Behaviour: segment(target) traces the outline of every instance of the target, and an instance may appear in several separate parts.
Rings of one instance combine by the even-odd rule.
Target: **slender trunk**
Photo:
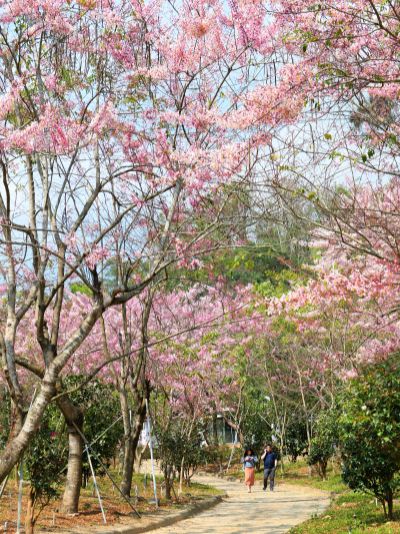
[[[213,439],[213,443],[216,447],[217,446],[219,445],[218,434],[217,417],[217,414],[215,410],[213,413],[212,420]]]
[[[283,476],[284,472],[284,445],[286,429],[286,421],[287,413],[286,409],[285,409],[282,422],[282,427],[280,433],[280,467],[281,473]]]
[[[140,471],[141,466],[142,462],[143,454],[147,447],[147,445],[143,446],[139,452],[138,447],[136,450],[135,464],[138,471]]]
[[[134,424],[132,428],[132,442],[133,456],[135,459],[138,445],[140,437],[144,424],[146,417],[146,396],[143,397],[136,413],[135,420]]]
[[[0,487],[0,500],[6,488],[9,477],[7,476],[3,482]]]
[[[384,498],[382,498],[381,501],[383,508],[385,518],[389,518],[388,517],[386,506],[386,502]]]
[[[322,480],[326,480],[327,465],[327,461],[321,460],[316,465],[318,473]]]
[[[125,381],[123,376],[120,381],[120,389],[119,396],[124,429],[124,453],[122,471],[122,480],[120,489],[123,494],[128,497],[130,496],[133,467],[134,460],[132,456],[131,431],[131,420],[127,392],[125,388]],[[105,330],[104,335],[105,337]]]
[[[173,482],[173,467],[168,466],[164,469],[164,473],[165,489],[166,494],[165,496],[167,500],[171,500],[172,496]]]
[[[25,533],[28,534],[33,534],[34,532],[34,527],[35,523],[34,518],[34,492],[32,488],[30,488],[28,495],[28,499],[26,512],[25,525]]]
[[[125,436],[124,447],[123,472],[122,473],[121,491],[126,497],[130,497],[132,483],[132,479],[134,463],[134,457],[132,435]]]
[[[180,471],[179,486],[179,490],[178,495],[181,495],[183,491],[183,487],[184,469],[184,462],[185,460],[183,455],[181,462]]]
[[[165,484],[166,498],[167,500],[171,500],[172,497],[171,492],[171,485],[169,479],[166,478],[165,480]]]
[[[82,487],[85,488],[88,486],[89,479],[90,475],[90,469],[86,467],[84,469],[83,467],[82,478]]]
[[[179,486],[179,490],[178,494],[181,495],[183,491],[184,468],[185,466],[185,457],[183,454],[181,461],[180,471]],[[189,439],[191,437],[195,422],[195,418],[192,411],[192,417],[191,421],[190,426],[187,430],[186,434]]]
[[[389,489],[387,496],[387,516],[390,521],[394,520],[393,509],[393,492],[390,490]]]
[[[146,402],[145,404],[146,397],[143,395],[138,404],[131,422],[129,419],[129,435],[125,433],[124,454],[124,460],[121,490],[124,495],[128,497],[130,496],[135,457],[138,444],[141,432],[142,431],[146,415]]]

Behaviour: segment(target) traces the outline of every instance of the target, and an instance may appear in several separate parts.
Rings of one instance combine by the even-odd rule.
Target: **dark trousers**
[[[271,467],[273,468],[265,468],[264,471],[264,489],[266,489],[268,482],[268,477],[269,479],[270,485],[270,489],[272,492],[274,488],[275,468],[276,467]]]

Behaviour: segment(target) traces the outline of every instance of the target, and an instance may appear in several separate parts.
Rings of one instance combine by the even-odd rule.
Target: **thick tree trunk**
[[[4,480],[18,462],[22,453],[24,452],[39,426],[44,412],[55,392],[54,380],[46,374],[39,392],[28,412],[23,425],[19,433],[13,438],[9,440],[0,456],[0,483]]]
[[[63,513],[78,513],[80,493],[82,482],[82,466],[83,440],[75,428],[76,427],[68,427],[68,441],[69,449],[67,473],[62,505]]]
[[[69,453],[68,456],[68,463],[65,487],[62,504],[62,509],[64,513],[78,513],[80,493],[82,482],[83,447],[84,445],[83,440],[79,432],[82,434],[84,418],[82,410],[73,404],[68,397],[59,397],[57,404],[64,416],[67,425]]]

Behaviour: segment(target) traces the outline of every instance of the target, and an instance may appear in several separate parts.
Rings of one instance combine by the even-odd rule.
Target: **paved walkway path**
[[[163,528],[153,531],[159,534],[281,534],[286,532],[294,526],[308,519],[314,514],[320,514],[329,504],[329,493],[315,489],[291,485],[278,484],[274,492],[268,490],[264,492],[258,481],[250,495],[243,484],[213,477],[202,476],[195,479],[199,482],[215,486],[228,494],[228,498],[215,507],[190,519],[184,520],[170,527]]]

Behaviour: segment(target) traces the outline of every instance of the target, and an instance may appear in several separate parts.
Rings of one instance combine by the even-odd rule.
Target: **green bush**
[[[297,458],[307,450],[308,446],[307,431],[306,424],[302,415],[294,413],[287,423],[285,434],[285,451],[293,463],[297,461]]]
[[[42,510],[54,499],[58,496],[59,489],[58,486],[62,477],[62,468],[65,463],[67,458],[67,454],[63,437],[57,430],[57,423],[60,419],[60,414],[52,404],[47,409],[45,413],[39,429],[29,446],[24,457],[25,472],[30,484],[28,496],[28,504],[26,518],[26,532],[33,532],[34,526]]]
[[[324,480],[326,480],[326,475],[328,462],[335,452],[335,447],[338,441],[337,424],[337,413],[333,410],[329,412],[322,412],[319,417],[316,424],[308,458],[308,465],[315,466],[320,477]]]
[[[362,371],[360,377],[351,381],[345,389],[340,400],[340,416],[338,420],[339,437],[343,464],[343,479],[352,489],[371,493],[381,502],[385,514],[389,519],[393,519],[393,500],[399,489],[400,483],[400,365],[396,357],[386,362],[368,367]]]
[[[235,464],[240,462],[240,459],[243,453],[242,447],[235,447],[233,453],[232,452],[232,447],[228,445],[211,445],[202,448],[203,465],[212,464],[218,466],[219,470],[222,471],[227,467],[229,460],[232,455],[231,465]]]
[[[186,427],[176,419],[169,424],[167,428],[160,428],[156,423],[155,430],[157,441],[157,452],[163,473],[166,490],[166,497],[170,500],[175,475],[180,473],[182,465],[185,484],[189,485],[192,477],[200,465],[205,464],[208,456],[204,454],[204,450],[201,446],[201,437],[200,428],[194,427],[189,434]]]

